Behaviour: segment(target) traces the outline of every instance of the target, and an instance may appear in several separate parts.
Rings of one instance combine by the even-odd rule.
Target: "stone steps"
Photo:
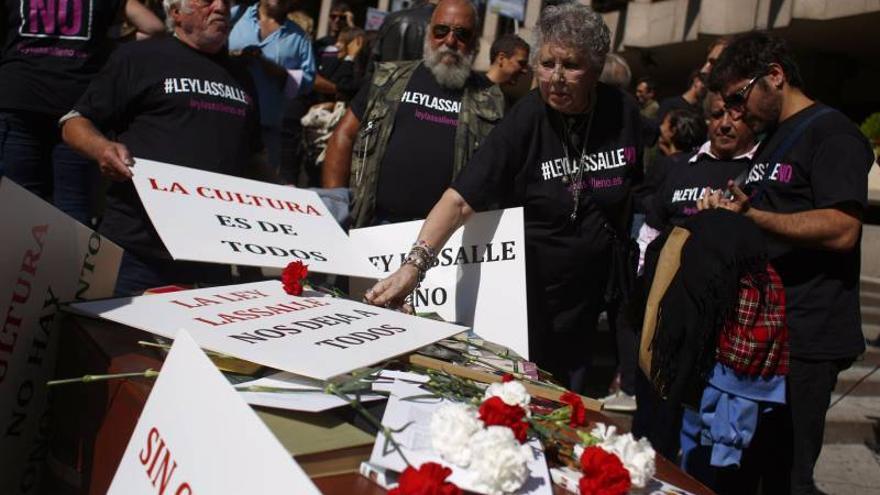
[[[878,397],[878,403],[880,403],[880,370],[874,371],[875,367],[879,364],[867,364],[863,361],[858,361],[850,368],[844,371],[839,374],[837,384],[834,392],[838,394],[842,394],[849,391],[849,395],[854,396],[867,397],[871,396]]]
[[[872,396],[861,396],[849,395],[827,411],[824,444],[864,444],[875,445],[877,441],[877,429],[880,424],[880,398]],[[832,404],[840,397],[840,393],[833,393],[831,400]]]

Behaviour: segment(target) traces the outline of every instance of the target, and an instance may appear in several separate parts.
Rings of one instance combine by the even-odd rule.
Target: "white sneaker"
[[[627,394],[622,391],[618,391],[598,400],[603,403],[603,405],[605,410],[620,412],[633,412],[637,409],[635,397],[636,396]]]

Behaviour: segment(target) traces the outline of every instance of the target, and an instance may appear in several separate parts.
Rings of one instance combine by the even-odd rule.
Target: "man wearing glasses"
[[[726,190],[709,193],[698,203],[698,208],[722,207],[750,217],[767,234],[769,255],[785,286],[786,316],[791,345],[791,362],[787,382],[789,452],[791,456],[791,493],[818,493],[812,473],[822,447],[825,415],[839,372],[847,368],[864,349],[859,303],[859,279],[861,220],[867,201],[867,175],[874,158],[870,147],[855,125],[843,114],[809,98],[804,92],[801,78],[784,41],[758,32],[740,35],[727,47],[712,70],[709,80],[710,89],[721,92],[729,115],[746,123],[757,134],[766,134],[742,186],[730,181]]]
[[[322,183],[325,188],[352,188],[352,220],[355,227],[425,218],[467,160],[503,115],[504,98],[499,88],[471,70],[477,44],[477,12],[469,0],[442,0],[435,10],[425,37],[425,53],[421,61],[379,63],[370,84],[362,88],[330,139],[322,173]]]

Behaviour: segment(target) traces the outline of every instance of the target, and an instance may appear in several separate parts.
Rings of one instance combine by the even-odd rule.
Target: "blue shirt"
[[[248,7],[233,27],[228,42],[230,51],[238,51],[248,47],[258,47],[266,59],[288,70],[302,70],[303,74],[298,93],[303,94],[311,91],[316,71],[316,66],[311,43],[304,31],[290,20],[286,20],[278,30],[261,40],[257,4]],[[271,80],[260,70],[256,70],[252,67],[252,73],[257,90],[261,114],[261,123],[265,126],[280,126],[282,113],[284,105],[284,92],[275,81]],[[235,6],[230,14],[233,18],[237,15],[239,7]]]

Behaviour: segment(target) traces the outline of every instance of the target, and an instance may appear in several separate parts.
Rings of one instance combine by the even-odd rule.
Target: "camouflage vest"
[[[352,227],[370,226],[374,221],[375,198],[380,164],[394,126],[395,116],[400,100],[413,73],[422,61],[381,63],[377,65],[369,90],[367,105],[353,149],[350,183],[352,194]],[[503,116],[504,104],[503,94],[495,84],[476,89],[473,75],[465,87],[455,136],[453,174],[457,175],[483,140]],[[414,166],[413,173],[418,173]]]

